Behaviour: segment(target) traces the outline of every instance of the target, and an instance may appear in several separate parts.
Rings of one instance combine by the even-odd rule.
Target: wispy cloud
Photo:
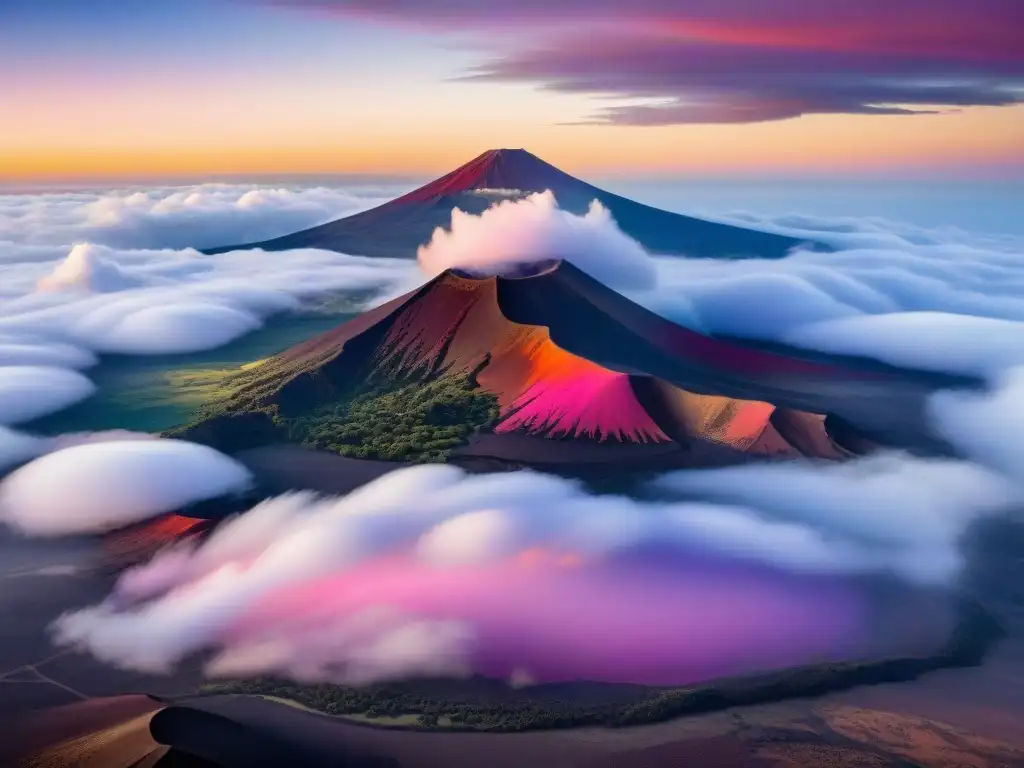
[[[353,15],[401,26],[476,33],[495,56],[465,76],[472,80],[536,83],[554,91],[603,95],[630,102],[600,109],[587,121],[606,124],[655,125],[690,123],[747,123],[780,120],[811,114],[913,115],[974,106],[1008,106],[1024,99],[1024,56],[1017,31],[1024,25],[1024,6],[1003,0],[964,3],[957,0],[864,0],[854,3],[837,0],[642,0],[626,3],[609,0],[557,0],[499,4],[454,0],[302,0],[281,4]]]

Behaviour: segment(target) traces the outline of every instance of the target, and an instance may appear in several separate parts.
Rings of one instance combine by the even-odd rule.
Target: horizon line
[[[636,169],[582,171],[572,174],[592,179],[612,179],[635,182],[714,182],[718,181],[781,182],[933,182],[946,180],[960,182],[1024,183],[1024,165],[978,168],[912,168],[884,171],[874,168],[864,169],[859,172],[849,169],[796,169],[772,171],[761,169],[747,171],[724,169],[719,171],[674,169],[655,171],[646,168]],[[211,172],[170,173],[151,172],[98,174],[49,174],[0,178],[0,190],[7,191],[22,187],[32,189],[68,186],[74,187],[121,184],[131,186],[168,182],[175,185],[290,182],[305,183],[321,182],[367,184],[420,184],[439,178],[449,171],[437,172],[285,171]]]

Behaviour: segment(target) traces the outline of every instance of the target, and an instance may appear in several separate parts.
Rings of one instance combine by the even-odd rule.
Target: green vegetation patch
[[[612,724],[623,703],[610,701],[588,703],[545,698],[532,698],[522,692],[489,695],[469,684],[465,695],[433,695],[404,685],[356,687],[329,684],[301,685],[273,679],[259,679],[204,686],[203,693],[213,694],[255,695],[322,713],[378,726],[439,728],[455,730],[513,731],[607,725]]]
[[[170,370],[163,374],[166,392],[164,396],[167,402],[178,403],[194,408],[212,408],[230,399],[236,390],[234,383],[239,375],[253,370],[266,361],[258,360],[235,368],[189,369]]]
[[[432,380],[379,383],[330,405],[320,407],[308,415],[287,420],[284,424],[293,440],[352,457],[415,462],[443,462],[449,457],[451,449],[466,442],[475,431],[490,429],[499,416],[498,400],[493,394],[479,388],[471,375],[445,375]]]

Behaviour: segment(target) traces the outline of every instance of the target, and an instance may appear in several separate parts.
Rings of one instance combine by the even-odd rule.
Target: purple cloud
[[[661,103],[610,107],[600,111],[593,122],[641,125],[688,123],[742,123],[784,119],[812,113],[913,114],[966,106],[1003,106],[1019,103],[1024,93],[1024,63],[956,61],[934,55],[829,50],[669,39],[656,40],[639,34],[587,40],[566,39],[547,47],[511,53],[467,76],[471,80],[540,82],[548,89],[566,92],[595,93],[631,99],[655,99]]]
[[[496,56],[461,79],[476,81],[536,83],[545,89],[642,102],[604,107],[586,122],[637,125],[696,123],[744,123],[786,119],[807,114],[922,114],[973,106],[1007,106],[1024,102],[1024,50],[1019,33],[1024,26],[1024,5],[1016,0],[861,0],[857,3],[828,0],[644,0],[527,0],[501,4],[471,0],[301,0],[287,5],[326,10],[395,25],[475,32],[494,50]]]

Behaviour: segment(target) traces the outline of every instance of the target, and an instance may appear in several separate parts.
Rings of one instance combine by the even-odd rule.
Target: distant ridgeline
[[[888,378],[753,349],[701,336],[649,312],[564,262],[528,278],[472,277],[446,272],[417,289],[230,377],[194,423],[168,433],[231,453],[274,443],[303,443],[351,457],[404,461],[441,461],[476,457],[524,466],[611,462],[681,466],[735,462],[751,456],[806,456],[839,459],[871,446],[865,434],[879,434],[916,414]],[[884,391],[893,411],[879,415],[878,396]],[[864,422],[864,415],[877,414],[876,423]]]
[[[929,654],[818,664],[720,679],[673,688],[638,685],[577,682],[514,689],[500,681],[479,677],[456,681],[421,681],[353,687],[328,684],[304,685],[267,678],[211,685],[206,692],[266,696],[293,702],[329,715],[355,717],[362,721],[393,727],[440,729],[456,731],[508,732],[581,727],[630,727],[729,709],[818,696],[863,686],[912,681],[936,670],[977,666],[1006,634],[995,618],[975,602],[964,600],[957,602],[958,622],[946,642]]]
[[[562,209],[582,215],[595,199],[609,210],[620,228],[651,252],[709,258],[735,258],[742,257],[781,258],[796,246],[809,244],[790,237],[700,219],[660,210],[608,192],[581,181],[522,149],[489,150],[443,177],[381,206],[306,230],[263,242],[230,245],[206,250],[210,254],[257,248],[267,251],[314,248],[374,257],[415,258],[418,246],[429,241],[436,227],[450,227],[452,211],[457,208],[474,215],[482,212],[497,201],[551,190]]]

